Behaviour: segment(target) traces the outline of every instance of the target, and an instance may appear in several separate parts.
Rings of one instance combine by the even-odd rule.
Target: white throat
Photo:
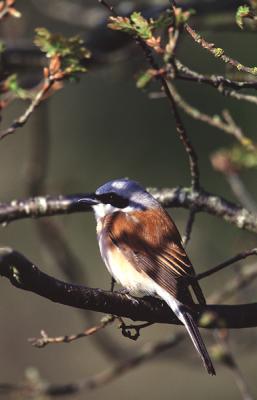
[[[135,210],[134,209],[134,208],[130,206],[128,206],[122,209],[120,208],[115,207],[109,204],[105,204],[102,203],[95,205],[94,204],[93,208],[95,216],[97,221],[102,218],[106,216],[115,212],[123,212],[127,213]]]

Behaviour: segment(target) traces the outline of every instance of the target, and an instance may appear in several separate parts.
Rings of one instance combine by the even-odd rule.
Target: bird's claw
[[[118,293],[126,296],[128,300],[130,300],[133,304],[134,305],[139,305],[139,301],[131,295],[130,296],[130,291],[128,289],[124,288],[122,289],[121,289],[117,291]]]
[[[134,305],[139,305],[139,301],[128,293],[125,294],[125,295],[133,304]]]

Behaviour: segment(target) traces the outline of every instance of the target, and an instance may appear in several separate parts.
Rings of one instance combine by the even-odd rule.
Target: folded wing
[[[166,211],[160,208],[160,209],[141,211],[136,211],[129,213],[118,212],[111,215],[105,223],[112,241],[122,251],[125,256],[134,266],[137,270],[145,273],[164,289],[183,303],[190,305],[193,301],[188,286],[192,285],[199,303],[206,303],[200,287],[197,281],[193,279],[195,273],[192,265],[182,245],[180,235],[174,223]]]

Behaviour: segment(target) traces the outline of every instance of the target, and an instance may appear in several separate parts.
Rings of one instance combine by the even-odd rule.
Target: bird
[[[101,256],[114,281],[123,286],[130,295],[138,294],[150,296],[157,296],[164,300],[185,327],[209,375],[217,375],[193,315],[192,309],[195,303],[189,288],[191,287],[199,304],[206,304],[205,298],[195,275],[195,270],[184,249],[179,231],[169,214],[153,196],[136,181],[124,178],[109,181],[101,186],[93,193],[88,194],[80,200],[93,208],[97,225],[96,230]]]

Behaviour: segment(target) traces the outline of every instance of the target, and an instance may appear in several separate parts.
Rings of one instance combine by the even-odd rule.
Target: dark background
[[[123,61],[114,56],[109,65],[90,69],[77,84],[68,84],[36,111],[27,125],[0,143],[0,178],[2,202],[28,196],[27,186],[33,139],[37,135],[50,134],[49,163],[46,181],[46,191],[51,194],[84,192],[91,191],[107,180],[125,176],[138,180],[145,186],[181,186],[190,184],[188,162],[183,148],[177,137],[170,106],[165,99],[149,100],[148,93],[135,89],[135,73],[144,67],[140,53],[137,49]],[[1,279],[0,381],[22,381],[28,367],[35,366],[44,380],[59,383],[69,382],[92,375],[112,365],[114,361],[98,348],[92,338],[87,338],[68,345],[49,346],[42,350],[34,348],[27,342],[27,338],[37,336],[43,328],[51,335],[76,333],[88,326],[80,312],[70,308],[55,304],[33,294],[13,289],[7,280]],[[240,398],[231,374],[225,367],[217,364],[217,378],[208,377],[188,339],[177,348],[131,371],[114,382],[90,394],[91,399],[113,398],[138,399],[146,397],[150,400],[159,397],[163,399],[210,398]],[[188,250],[189,255],[197,271],[206,269],[242,250],[256,245],[256,237],[231,226],[219,219],[203,214],[197,216]],[[92,213],[56,217],[71,248],[84,266],[84,278],[82,282],[94,287],[109,288],[110,278],[100,258],[95,236],[95,223]],[[202,184],[205,189],[235,201],[225,179],[212,169],[209,159],[211,153],[221,147],[232,144],[234,139],[224,133],[182,115],[185,125],[198,153]],[[226,107],[249,136],[256,140],[256,106],[223,97],[213,89],[181,82],[178,87],[188,101],[209,114],[218,114]],[[42,221],[26,220],[13,223],[0,231],[1,244],[15,248],[37,264],[47,273],[65,279],[48,249],[39,236],[36,227]],[[28,0],[19,0],[16,5],[23,15],[21,20],[8,19],[1,23],[2,36],[14,45],[24,38],[32,40],[34,28],[40,26],[67,34],[85,34],[82,27],[57,21],[44,15]],[[256,33],[240,32],[234,24],[228,30],[204,31],[204,36],[246,65],[256,65]],[[231,332],[234,354],[249,384],[253,394],[257,395],[256,380],[256,329]],[[205,73],[225,73],[225,66],[184,36],[179,47],[179,58],[189,66]],[[159,325],[146,329],[136,343],[123,337],[113,324],[107,329],[115,341],[130,355],[150,340],[158,340],[182,328]],[[233,267],[203,281],[202,286],[207,295],[218,289],[233,276]],[[6,126],[24,110],[23,102],[15,102],[5,113],[2,127]],[[256,171],[252,170],[241,176],[252,195],[256,197]],[[187,210],[170,210],[182,233],[186,222]],[[246,292],[248,300],[256,301],[256,285]],[[243,302],[246,298],[242,295],[230,300]],[[212,345],[214,339],[209,335],[207,342]],[[84,399],[88,394],[83,393],[77,398]],[[102,317],[95,314],[96,321]]]

